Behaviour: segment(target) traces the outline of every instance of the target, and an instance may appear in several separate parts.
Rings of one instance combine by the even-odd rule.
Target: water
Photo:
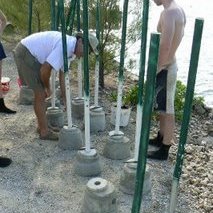
[[[197,75],[195,89],[195,93],[200,96],[204,97],[206,105],[212,107],[213,107],[213,50],[213,0],[176,0],[184,9],[187,17],[187,21],[185,30],[185,34],[176,55],[179,69],[178,74],[178,79],[182,81],[185,85],[187,83],[188,73],[190,61],[191,51],[194,29],[195,19],[199,17],[204,18],[204,25],[201,45],[200,54],[198,65]],[[161,6],[157,6],[150,0],[150,5],[148,29],[148,39],[147,43],[148,45],[147,50],[148,52],[150,33],[152,32],[156,32],[156,28],[160,13],[164,8]],[[132,46],[128,52],[128,58],[137,55],[134,59],[139,60],[139,52],[140,42],[132,45]],[[138,74],[139,70],[138,69],[132,70],[133,73]],[[130,7],[131,7],[133,3],[130,3]],[[131,20],[131,16],[127,21]]]

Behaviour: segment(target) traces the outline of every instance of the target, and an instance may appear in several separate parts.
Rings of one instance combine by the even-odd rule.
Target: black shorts
[[[157,74],[156,79],[156,93],[154,106],[154,110],[164,112],[170,114],[174,114],[174,103],[176,84],[177,71],[177,67],[176,63],[170,64],[167,68],[162,70]]]
[[[166,94],[167,88],[167,78],[168,70],[164,69],[165,70],[162,70],[157,74],[156,79],[156,102],[154,108],[156,110],[162,111],[166,111],[166,98],[167,92]]]

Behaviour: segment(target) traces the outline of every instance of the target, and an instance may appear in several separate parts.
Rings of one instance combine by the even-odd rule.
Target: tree
[[[29,15],[28,10],[28,0],[21,0],[17,1],[11,0],[1,0],[0,3],[0,7],[7,17],[8,21],[16,28],[16,30],[22,34],[27,33],[28,29],[28,19]],[[32,31],[35,32],[50,29],[50,1],[48,0],[33,0],[33,4],[32,25]]]
[[[117,64],[115,60],[116,54],[116,50],[119,48],[120,40],[118,36],[118,30],[120,29],[121,25],[121,13],[119,9],[119,1],[117,0],[100,0],[100,14],[101,12],[100,21],[100,42],[99,47],[100,61],[100,65],[99,69],[100,73],[100,85],[103,89],[104,87],[104,75],[108,73],[117,68]],[[96,1],[92,0],[89,4],[89,28],[95,30],[96,28]]]
[[[100,0],[100,27],[101,25],[100,33],[100,42],[99,46],[100,58],[100,86],[104,89],[104,76],[110,72],[117,70],[119,64],[116,60],[116,53],[120,48],[120,37],[119,31],[121,27],[122,14],[119,7],[120,1],[118,0]],[[29,1],[27,0],[13,1],[15,0],[0,0],[0,7],[6,15],[8,19],[13,25],[17,29],[23,34],[28,32],[28,5]],[[50,30],[51,25],[50,23],[51,15],[50,0],[33,0],[32,28],[32,32],[35,32],[45,30]],[[92,30],[96,30],[96,6],[97,0],[90,0],[88,5],[89,17],[89,28]],[[66,0],[66,7],[70,5],[70,0]],[[76,21],[74,26],[77,26]],[[81,9],[81,15],[83,12]]]

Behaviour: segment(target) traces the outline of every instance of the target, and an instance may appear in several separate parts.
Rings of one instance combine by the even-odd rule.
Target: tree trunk
[[[104,64],[102,58],[103,57],[100,57],[99,70],[99,84],[102,89],[103,89],[105,85],[104,82]]]

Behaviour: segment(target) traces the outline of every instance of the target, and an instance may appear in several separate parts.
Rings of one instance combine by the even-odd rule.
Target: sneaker
[[[50,129],[47,134],[48,135],[42,136],[40,134],[40,139],[43,140],[58,140],[59,136],[58,137],[58,133],[51,131]]]
[[[158,131],[157,137],[149,140],[149,145],[155,146],[156,147],[160,147],[163,143],[163,137],[160,133],[160,131]]]

